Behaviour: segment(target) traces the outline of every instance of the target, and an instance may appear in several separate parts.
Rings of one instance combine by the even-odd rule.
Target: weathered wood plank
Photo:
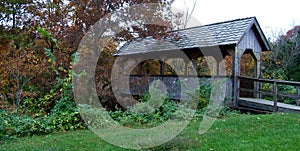
[[[180,84],[182,84],[177,76],[151,76],[147,77],[141,76],[130,76],[130,90],[126,93],[134,95],[138,95],[141,96],[148,92],[149,86],[149,84],[155,80],[161,80],[165,85],[170,98],[171,99],[180,99],[181,97],[181,92],[182,92],[181,88],[185,88],[189,86],[188,82],[192,82],[196,81],[193,79],[197,79],[199,81],[199,85],[202,85],[209,84],[213,81],[220,80],[225,80],[226,84],[225,97],[228,98],[232,98],[232,84],[233,86],[232,78],[228,77],[205,77],[181,76],[181,78],[185,79],[186,84],[182,85]]]
[[[300,86],[300,82],[291,81],[277,80],[271,79],[255,78],[250,77],[238,76],[238,78],[243,79],[247,79],[255,81],[263,82],[272,83],[277,82],[279,84],[283,84],[295,86]]]
[[[250,49],[254,50],[254,51],[259,53],[262,52],[263,42],[262,44],[258,38],[261,38],[258,36],[256,36],[256,32],[253,26],[253,28],[250,29],[244,36],[238,44],[238,48],[242,50]]]
[[[240,91],[243,91],[253,93],[257,93],[261,95],[264,95],[273,96],[273,92],[271,91],[265,91],[259,90],[243,88],[239,88]],[[295,94],[279,93],[278,91],[278,96],[280,97],[284,97],[294,99],[300,99],[300,94]]]
[[[274,107],[274,102],[272,101],[262,99],[250,98],[239,98],[239,104],[242,106],[248,107],[250,108],[262,110],[267,111],[273,111]],[[277,104],[278,112],[296,113],[300,113],[300,107],[298,106],[291,105],[278,102]]]
[[[278,96],[278,87],[277,82],[274,82],[274,107],[273,112],[277,112],[277,108]]]

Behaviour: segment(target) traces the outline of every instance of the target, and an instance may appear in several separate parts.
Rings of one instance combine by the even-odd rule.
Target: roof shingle
[[[128,42],[118,50],[115,54],[115,56],[128,55],[133,54],[146,53],[158,51],[162,51],[183,49],[200,47],[205,47],[226,45],[237,44],[241,39],[247,30],[253,23],[257,19],[254,17],[249,17],[251,18],[246,18],[229,21],[211,24],[187,29],[170,32],[169,34],[176,34],[178,38],[172,38],[172,36],[166,36],[166,38],[160,40],[149,37],[143,39],[135,40]]]

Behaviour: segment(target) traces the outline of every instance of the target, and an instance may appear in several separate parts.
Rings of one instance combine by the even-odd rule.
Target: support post
[[[188,72],[189,66],[188,68],[189,61],[185,60],[185,71],[184,75],[187,76],[188,76]]]
[[[193,66],[197,73],[198,73],[197,62],[197,61],[193,59],[192,62]]]
[[[240,79],[237,77],[240,76],[240,51],[236,46],[235,51],[233,58],[233,65],[232,70],[234,78],[233,81],[233,89],[234,105],[236,107],[238,107],[239,95],[240,95],[239,91],[240,83]]]
[[[262,85],[260,81],[257,82],[258,88],[258,99],[261,99],[262,97],[261,88],[262,90]]]
[[[277,112],[278,109],[277,108],[278,96],[277,98],[278,94],[278,86],[276,80],[274,83],[274,105],[273,112]]]
[[[237,107],[238,106],[237,102],[237,98],[235,97],[236,93],[236,89],[235,91],[236,87],[236,78],[235,69],[236,71],[235,66],[235,53],[232,57],[232,77],[233,75],[232,84],[232,95],[234,103],[234,106]]]
[[[142,62],[138,64],[138,75],[141,76],[142,74],[142,63],[144,62]]]
[[[256,63],[256,76],[258,79],[261,78],[261,62],[262,54],[260,53],[255,53],[255,50],[253,53],[255,54],[256,60],[255,59]],[[262,98],[262,94],[260,93],[262,86],[260,81],[258,80],[256,83],[256,89],[258,92],[256,96],[256,98],[262,99],[260,98]]]
[[[236,77],[235,88],[234,92],[235,90],[235,106],[238,107],[238,103],[240,94],[240,79],[237,75]]]
[[[161,65],[160,70],[161,68],[160,73],[161,76],[165,75],[165,64],[164,59],[162,62],[160,59],[159,63],[160,61],[160,67]]]
[[[220,76],[220,62],[218,61],[216,61],[217,67],[217,74],[215,75]]]
[[[161,78],[160,80],[164,82],[165,82],[164,74],[165,75],[166,74],[165,69],[166,71],[166,62],[165,64],[166,58],[164,57],[162,57],[160,61],[159,59],[159,62],[161,67],[160,70],[161,68],[160,72]]]
[[[300,95],[299,90],[299,86],[296,86],[296,94],[299,95]],[[300,99],[297,99],[296,101],[296,105],[299,106],[300,104]]]

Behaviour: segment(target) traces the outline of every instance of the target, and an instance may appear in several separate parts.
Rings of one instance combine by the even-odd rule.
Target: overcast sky
[[[285,32],[290,29],[295,25],[300,25],[300,1],[296,0],[234,0],[175,0],[173,7],[182,10],[187,10],[184,8],[188,7],[191,11],[194,1],[196,1],[196,6],[193,15],[201,24],[207,24],[241,18],[256,16],[259,23],[262,29],[267,37],[271,37],[273,32],[277,34],[280,33]],[[189,26],[195,26],[195,23],[191,23],[193,24]]]

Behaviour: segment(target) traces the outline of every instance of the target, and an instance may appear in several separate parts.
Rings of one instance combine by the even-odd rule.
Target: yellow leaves
[[[282,62],[279,60],[277,60],[276,63],[277,65],[281,65]]]
[[[58,69],[59,71],[64,73],[68,73],[68,70],[64,69],[63,67],[59,67]]]
[[[246,76],[254,76],[255,74],[255,61],[251,55],[252,54],[243,54],[242,58],[241,59],[241,75]]]

